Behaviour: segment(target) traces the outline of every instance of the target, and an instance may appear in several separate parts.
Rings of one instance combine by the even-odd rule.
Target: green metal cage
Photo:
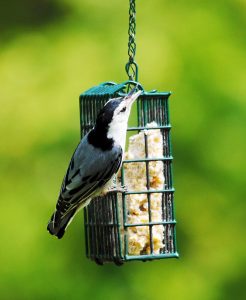
[[[80,95],[80,110],[81,136],[83,136],[94,126],[97,115],[99,111],[109,99],[121,96],[126,94],[132,86],[136,86],[143,91],[142,95],[137,99],[136,107],[132,109],[131,119],[136,119],[136,125],[128,128],[128,136],[137,132],[146,132],[150,130],[157,129],[161,132],[163,142],[162,157],[149,157],[148,152],[148,135],[144,133],[145,154],[144,158],[127,159],[123,160],[121,171],[121,184],[124,185],[125,181],[125,168],[128,163],[145,164],[146,172],[146,188],[143,190],[128,190],[122,194],[116,193],[93,199],[89,205],[84,210],[85,238],[87,257],[99,264],[107,262],[113,262],[119,266],[126,261],[139,260],[145,261],[154,259],[173,258],[178,258],[176,242],[176,224],[174,208],[174,192],[172,176],[172,159],[170,133],[171,126],[169,120],[168,100],[171,92],[157,92],[156,90],[149,92],[144,91],[143,87],[138,82],[130,81],[119,84],[108,82],[101,84],[90,89]],[[131,195],[146,195],[147,199],[147,221],[135,223],[129,221],[129,203]],[[141,229],[148,230],[148,250],[144,249],[139,253],[133,253],[129,251],[129,241],[130,233]],[[163,163],[163,171],[164,181],[163,188],[157,190],[150,187],[149,165],[155,161],[159,161]],[[157,194],[161,201],[160,211],[161,219],[157,222],[152,220],[151,207],[153,203],[152,195]],[[159,230],[161,226],[161,232],[162,246],[158,251],[154,251],[154,237],[153,233],[157,227]],[[154,121],[158,124],[152,127],[146,125]]]

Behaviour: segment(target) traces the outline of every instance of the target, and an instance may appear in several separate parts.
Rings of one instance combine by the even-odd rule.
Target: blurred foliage
[[[0,121],[1,141],[0,145],[1,231],[0,264],[0,299],[164,299],[245,299],[246,264],[245,221],[245,155],[246,41],[245,37],[246,17],[246,4],[244,0],[172,1],[161,0],[137,1],[137,59],[140,69],[140,81],[146,89],[172,90],[171,111],[173,149],[175,158],[174,165],[178,247],[181,255],[180,260],[165,260],[145,263],[135,262],[129,263],[120,268],[113,265],[99,267],[85,258],[82,214],[78,215],[62,240],[56,240],[47,234],[46,225],[54,207],[62,178],[73,150],[79,139],[78,94],[86,89],[103,81],[112,80],[118,82],[126,80],[124,65],[127,60],[128,1],[71,0],[41,1],[2,1],[0,11],[0,83]]]
[[[63,18],[68,14],[69,10],[69,6],[64,3],[61,6],[61,3],[55,0],[24,0],[20,1],[16,0],[11,0],[11,6],[9,1],[2,0],[0,8],[0,37],[7,39],[11,38],[16,35],[21,33],[23,31],[33,30],[34,28],[38,28],[45,25]]]

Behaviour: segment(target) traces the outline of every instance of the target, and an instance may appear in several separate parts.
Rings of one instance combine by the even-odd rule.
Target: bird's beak
[[[143,92],[142,90],[136,91],[137,90],[137,86],[134,87],[136,88],[133,88],[127,96],[126,95],[124,99],[127,103],[128,104],[132,104]]]

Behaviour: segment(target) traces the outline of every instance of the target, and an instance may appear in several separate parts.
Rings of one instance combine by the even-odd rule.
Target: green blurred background
[[[0,267],[0,299],[134,299],[246,299],[245,184],[245,164],[246,32],[246,0],[209,0],[205,1],[185,0],[165,0],[137,1],[137,60],[140,70],[139,80],[147,90],[154,89],[175,92],[170,99],[174,158],[174,168],[177,231],[180,260],[164,260],[144,263],[130,262],[119,268],[113,265],[98,266],[85,258],[82,214],[78,215],[62,240],[55,239],[46,232],[46,225],[55,204],[63,176],[74,148],[79,140],[79,114],[78,97],[80,93],[92,86],[108,80],[121,82],[127,79],[124,69],[127,57],[128,1],[72,0],[38,0],[8,1],[2,0],[0,4],[0,132],[1,136],[0,151],[1,228]]]

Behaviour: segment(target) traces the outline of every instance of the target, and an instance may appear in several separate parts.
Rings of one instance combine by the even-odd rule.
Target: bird
[[[74,152],[71,159],[66,173],[63,180],[57,202],[55,211],[52,215],[47,227],[50,234],[55,236],[59,239],[61,239],[76,213],[81,209],[88,205],[93,198],[112,192],[124,192],[126,187],[116,187],[113,184],[113,179],[117,173],[121,166],[125,147],[127,127],[128,120],[133,102],[142,94],[142,90],[137,90],[137,85],[127,94],[120,97],[110,99],[103,107],[98,114],[95,122],[95,126],[83,137]]]

